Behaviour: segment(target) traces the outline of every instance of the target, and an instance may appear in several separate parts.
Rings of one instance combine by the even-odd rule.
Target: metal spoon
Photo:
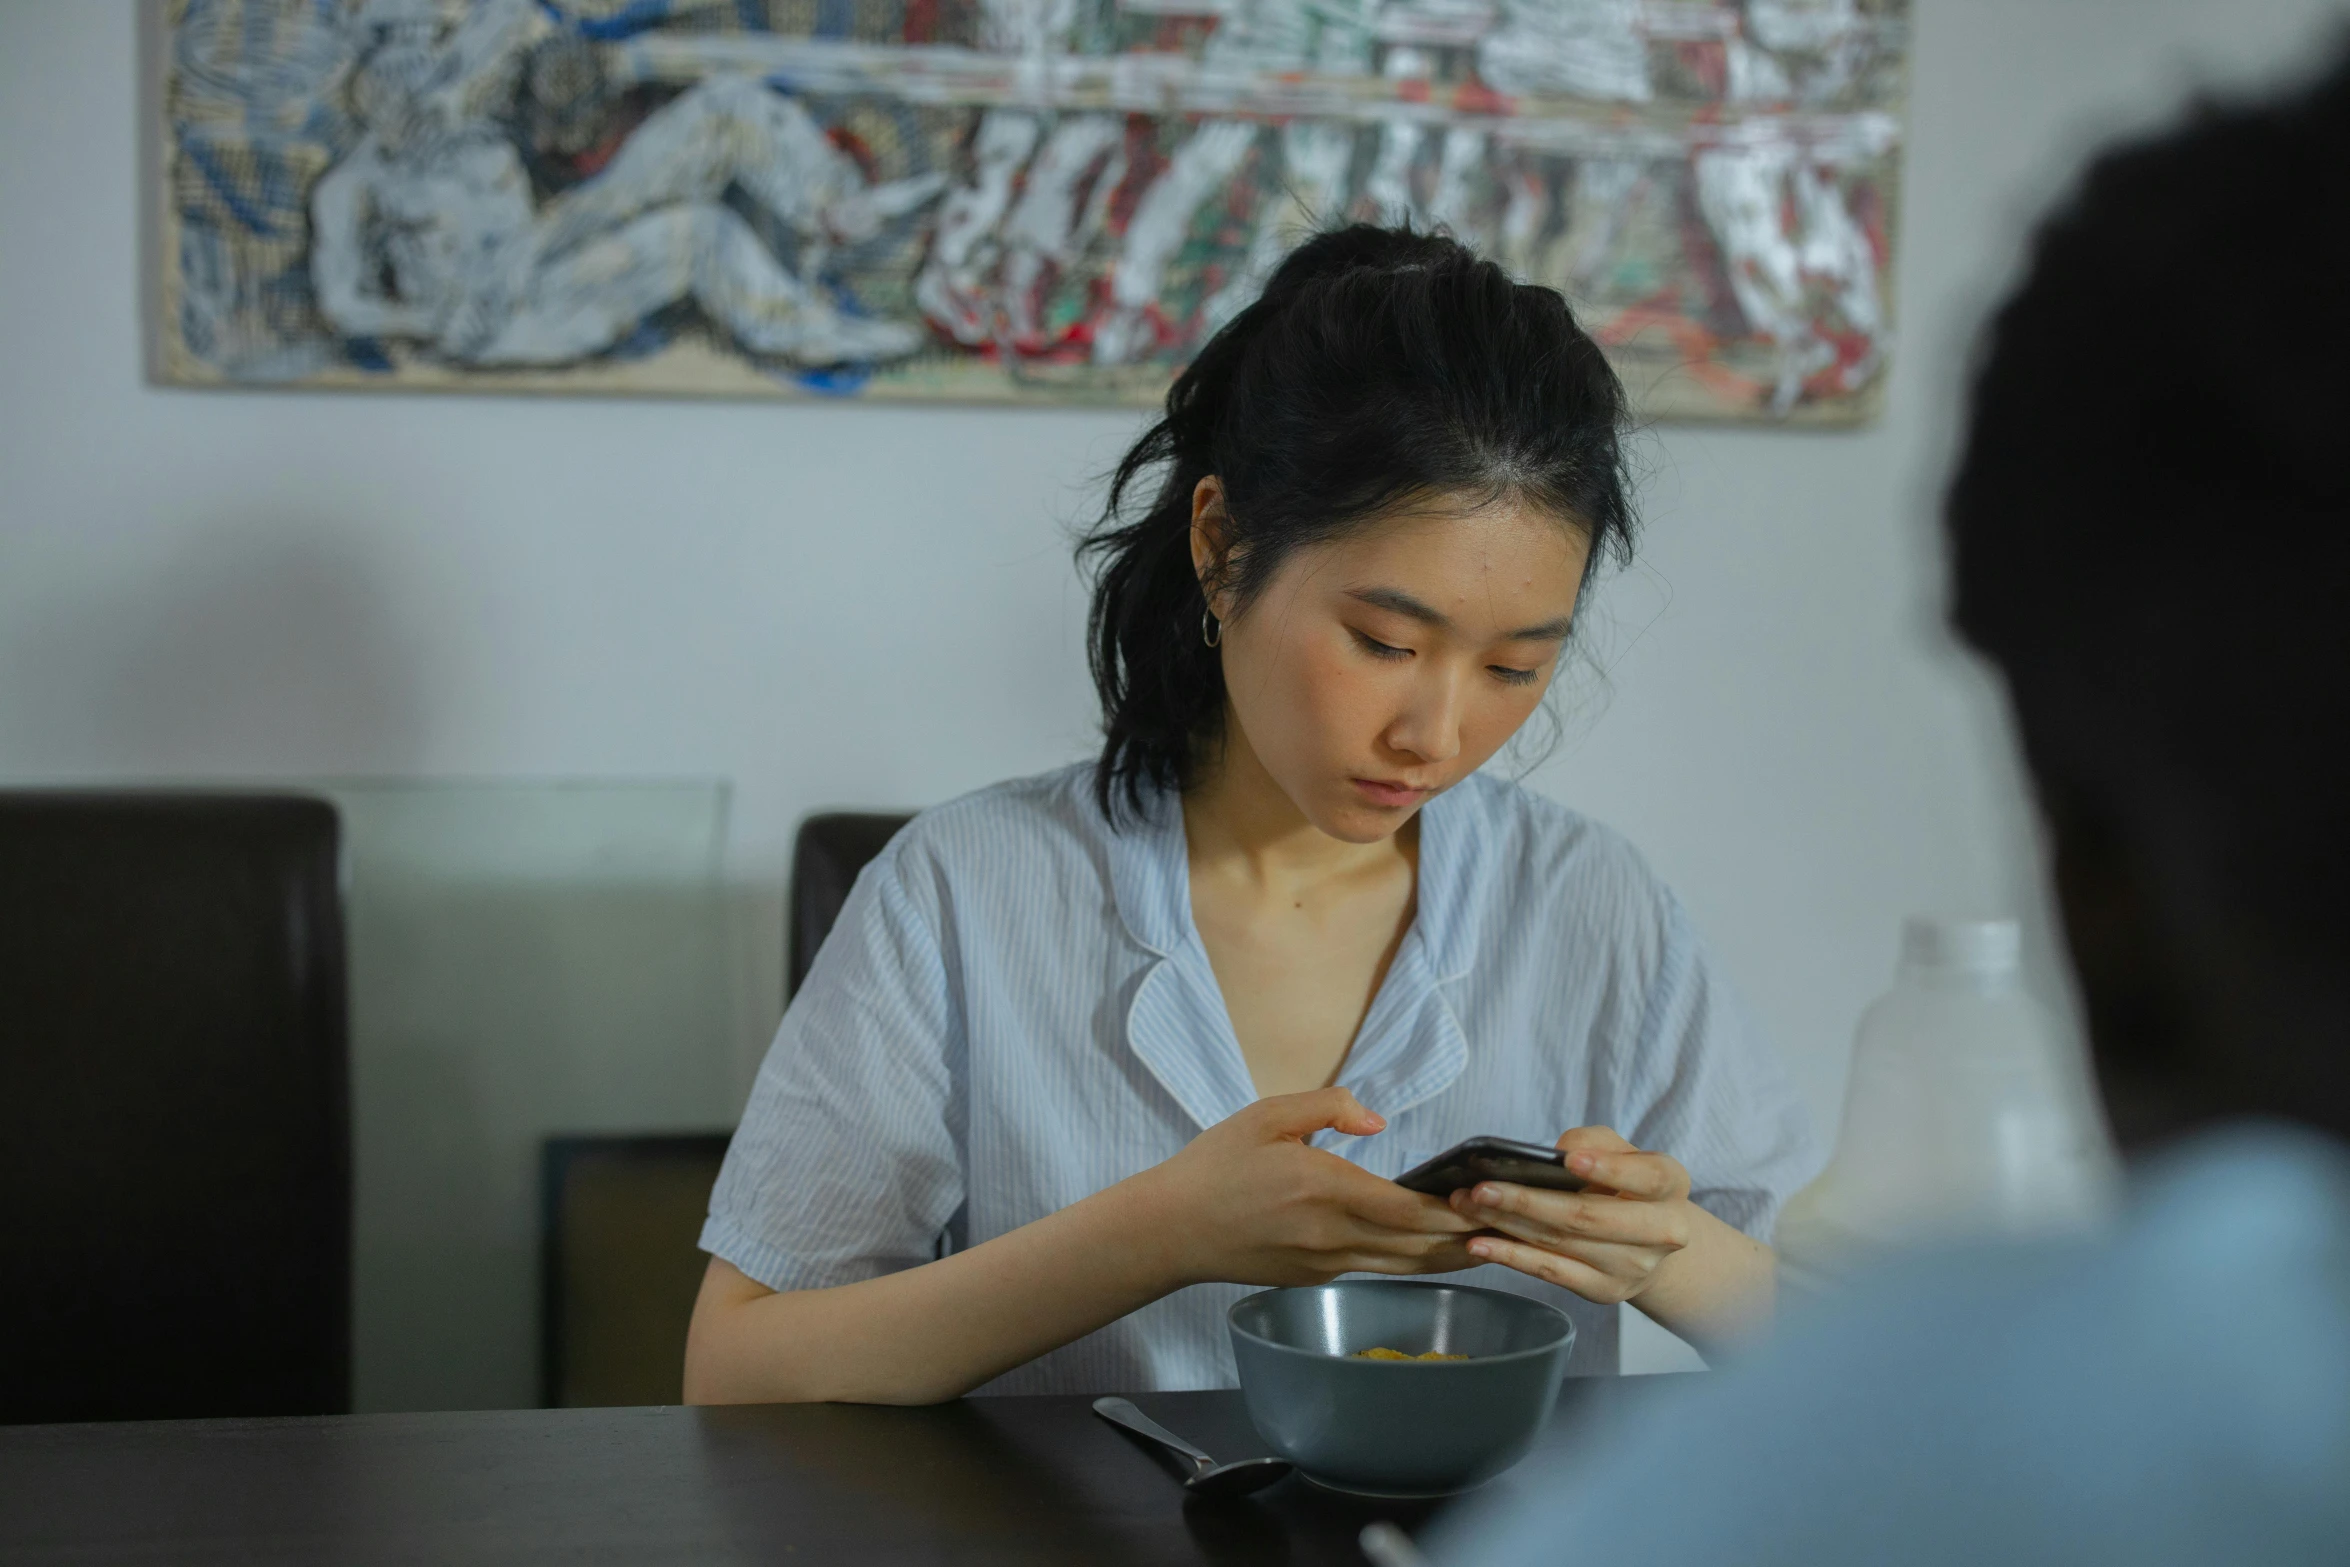
[[[1397,1525],[1381,1519],[1368,1525],[1360,1532],[1358,1543],[1366,1559],[1375,1567],[1432,1567],[1430,1560]]]
[[[1152,1420],[1126,1398],[1110,1396],[1098,1398],[1091,1404],[1095,1413],[1117,1425],[1160,1444],[1189,1459],[1196,1471],[1185,1480],[1186,1491],[1199,1496],[1235,1496],[1258,1490],[1288,1476],[1293,1466],[1288,1461],[1270,1457],[1250,1459],[1219,1465],[1210,1455]]]

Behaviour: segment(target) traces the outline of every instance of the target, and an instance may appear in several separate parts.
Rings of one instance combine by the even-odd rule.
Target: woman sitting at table
[[[1772,1218],[1820,1158],[1796,1098],[1672,895],[1620,838],[1480,769],[1537,709],[1569,643],[1577,600],[1600,559],[1628,551],[1622,387],[1563,302],[1445,239],[1357,226],[1310,240],[1200,353],[1116,474],[1102,524],[1081,547],[1097,567],[1090,636],[1107,737],[1098,761],[985,790],[918,816],[863,874],[768,1054],[714,1195],[702,1245],[713,1254],[686,1348],[689,1400],[937,1402],[970,1391],[1103,1391],[1230,1385],[1225,1309],[1250,1287],[1482,1267],[1474,1281],[1548,1298],[1577,1320],[1576,1370],[1613,1372],[1620,1301],[1704,1346],[1736,1338],[1769,1314]],[[1487,1184],[1437,1200],[1389,1179],[1459,1140],[1483,1133],[1558,1145],[1593,1188],[1577,1196]]]

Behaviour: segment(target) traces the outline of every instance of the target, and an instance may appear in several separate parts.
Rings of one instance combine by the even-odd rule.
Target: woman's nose
[[[1427,763],[1438,764],[1451,760],[1461,751],[1461,695],[1458,678],[1449,672],[1433,671],[1415,684],[1411,702],[1390,726],[1386,738],[1390,745]]]

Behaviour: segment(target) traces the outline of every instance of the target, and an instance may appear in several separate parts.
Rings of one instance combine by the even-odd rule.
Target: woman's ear
[[[1220,586],[1225,572],[1230,541],[1230,519],[1226,510],[1222,482],[1215,475],[1202,477],[1193,489],[1190,543],[1193,564],[1211,611],[1223,618],[1217,607],[1222,601]]]

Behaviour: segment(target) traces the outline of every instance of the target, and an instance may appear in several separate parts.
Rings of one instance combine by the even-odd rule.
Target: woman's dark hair
[[[1247,607],[1294,551],[1341,537],[1417,496],[1522,501],[1589,535],[1589,572],[1603,556],[1627,556],[1633,525],[1622,447],[1627,405],[1619,379],[1556,291],[1519,283],[1450,238],[1360,225],[1315,236],[1286,259],[1256,301],[1211,338],[1168,393],[1165,412],[1118,464],[1101,519],[1078,548],[1094,575],[1088,646],[1106,732],[1095,784],[1105,814],[1141,808],[1146,789],[1184,787],[1204,749],[1220,738],[1226,704],[1220,656],[1203,638],[1206,597],[1191,555],[1192,495],[1210,474],[1221,481],[1230,530],[1217,588],[1234,614]],[[1127,500],[1156,476],[1149,508],[1129,521]]]

